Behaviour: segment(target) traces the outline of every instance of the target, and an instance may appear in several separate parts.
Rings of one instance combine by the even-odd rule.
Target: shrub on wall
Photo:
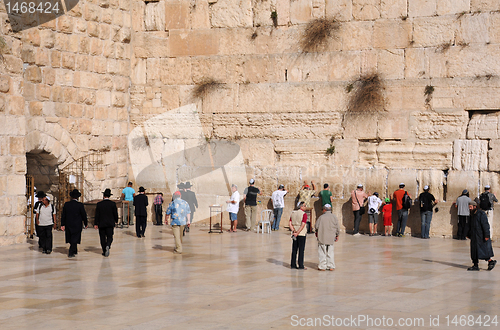
[[[322,18],[318,18],[310,21],[307,25],[301,37],[300,44],[302,51],[306,53],[319,51],[325,48],[327,43],[330,38],[335,37],[335,33],[340,30],[340,23],[333,19]]]
[[[346,91],[351,94],[347,108],[348,112],[355,113],[379,111],[384,110],[385,104],[385,100],[383,92],[384,88],[382,81],[377,73],[370,73],[372,74],[363,75],[357,80],[346,87]]]

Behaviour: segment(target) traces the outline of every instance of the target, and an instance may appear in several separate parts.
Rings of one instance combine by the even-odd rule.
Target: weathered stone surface
[[[431,139],[447,140],[464,139],[467,127],[468,115],[465,111],[462,112],[445,113],[427,112],[423,112],[413,113],[412,116],[415,120],[415,133],[417,138],[422,140]]]
[[[500,122],[500,112],[494,112],[492,113],[474,113],[468,124],[467,131],[467,139],[498,139],[500,136],[499,128]]]
[[[353,17],[357,20],[374,20],[380,18],[380,0],[353,0],[353,4],[352,13]]]
[[[448,44],[454,44],[455,34],[458,27],[458,22],[454,16],[451,17],[447,16],[445,17],[435,17],[415,18],[413,26],[413,36],[414,46],[419,47],[430,47],[434,46],[436,47]]]
[[[422,193],[425,185],[429,185],[429,192],[434,195],[437,201],[442,202],[444,197],[444,186],[446,183],[446,178],[444,172],[439,170],[422,170],[417,172],[418,194]]]
[[[222,28],[245,27],[250,27],[253,25],[252,14],[252,4],[250,0],[231,1],[229,0],[218,0],[210,6],[210,18],[212,27]]]
[[[400,142],[381,142],[377,149],[379,163],[389,168],[405,168],[428,169],[446,169],[451,168],[452,162],[452,143],[412,143],[408,142],[404,143]]]
[[[383,49],[400,48],[404,48],[408,47],[411,39],[412,29],[412,24],[407,21],[403,21],[400,19],[389,19],[385,20],[377,20],[374,25],[374,47]]]
[[[373,47],[374,39],[374,22],[368,22],[362,21],[360,22],[354,21],[342,24],[340,32],[340,36],[342,41],[343,50],[352,50],[369,49]]]
[[[151,2],[146,5],[144,18],[145,18],[144,24],[147,31],[164,31],[166,26],[165,23],[166,15],[171,14],[166,12],[165,8],[166,4],[165,2]],[[168,9],[171,9],[172,2],[168,2]],[[170,29],[171,27],[167,28]]]
[[[488,141],[480,140],[455,140],[453,144],[453,170],[474,171],[483,171],[488,169]]]
[[[489,12],[484,14],[465,15],[460,18],[460,24],[458,30],[456,44],[462,44],[479,43],[484,44],[490,42],[489,32],[490,28],[490,16]]]
[[[494,0],[470,0],[470,8],[471,12],[491,11],[500,10],[500,3]]]
[[[335,165],[340,166],[351,166],[358,161],[359,155],[359,141],[356,139],[334,139],[333,145],[335,149],[333,154]],[[326,154],[326,148],[324,152]],[[328,148],[329,146],[325,147]]]
[[[413,0],[408,2],[408,15],[409,17],[432,16],[436,15],[437,11],[437,0]]]
[[[500,140],[489,140],[488,161],[488,170],[491,171],[500,171]]]
[[[404,77],[405,59],[404,54],[404,50],[400,49],[389,49],[385,50],[380,50],[378,53],[378,61],[377,65],[378,71],[384,78],[389,79],[403,79]]]
[[[378,113],[347,113],[344,117],[343,123],[342,124],[344,128],[344,138],[369,139],[377,139],[377,127]]]
[[[388,195],[392,198],[394,191],[398,190],[400,183],[405,184],[405,190],[410,194],[413,199],[415,198],[418,192],[417,187],[418,186],[417,179],[418,172],[416,170],[408,169],[394,169],[389,171],[387,179],[387,187]]]
[[[437,14],[441,16],[442,15],[458,14],[464,12],[469,12],[471,8],[470,4],[472,0],[439,0],[441,1],[437,1]]]
[[[384,18],[403,18],[407,16],[407,6],[408,2],[404,0],[381,0],[380,5],[381,17]]]
[[[311,0],[298,0],[296,1],[290,2],[290,20],[292,24],[306,23],[312,19],[313,11],[313,4]]]

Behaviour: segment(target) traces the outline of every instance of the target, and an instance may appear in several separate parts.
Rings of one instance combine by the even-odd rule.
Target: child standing
[[[385,230],[385,236],[391,236],[392,228],[392,205],[389,198],[385,198],[385,204],[382,209],[384,226]]]

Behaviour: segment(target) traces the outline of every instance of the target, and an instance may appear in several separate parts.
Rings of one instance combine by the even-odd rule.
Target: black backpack
[[[407,210],[411,208],[412,204],[412,200],[406,191],[402,199],[402,207]]]
[[[479,198],[480,202],[479,205],[482,210],[491,210],[491,203],[489,198],[489,194],[486,192],[485,192],[481,194]]]

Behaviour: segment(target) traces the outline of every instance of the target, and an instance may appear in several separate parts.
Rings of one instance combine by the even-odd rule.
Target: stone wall
[[[402,180],[412,195],[417,195],[427,183],[441,204],[433,222],[432,234],[450,236],[457,218],[451,203],[465,187],[476,196],[484,183],[499,191],[498,126],[500,76],[500,5],[497,1],[377,0],[261,0],[168,0],[152,1],[102,0],[80,2],[69,13],[39,27],[16,33],[11,32],[3,12],[1,30],[6,42],[0,80],[0,121],[5,128],[1,142],[0,198],[12,205],[0,217],[0,237],[7,243],[21,240],[24,200],[24,176],[27,172],[26,153],[46,152],[56,157],[58,169],[95,150],[105,151],[105,171],[87,176],[96,196],[105,187],[111,187],[116,197],[127,181],[169,194],[179,182],[190,181],[200,198],[200,208],[194,220],[201,221],[209,217],[208,204],[224,204],[231,183],[238,183],[241,194],[249,178],[255,178],[263,193],[262,205],[268,205],[268,197],[280,182],[291,192],[286,207],[290,209],[303,179],[329,183],[336,200],[335,210],[348,230],[352,224],[348,193],[359,183],[388,197]],[[360,76],[377,72],[383,84],[384,109],[351,114],[346,108],[354,94],[349,88]],[[299,44],[308,21],[323,17],[337,19],[339,27],[321,50],[305,54]],[[419,233],[417,210],[413,211],[410,230]],[[500,226],[494,226],[496,234],[500,234]]]

